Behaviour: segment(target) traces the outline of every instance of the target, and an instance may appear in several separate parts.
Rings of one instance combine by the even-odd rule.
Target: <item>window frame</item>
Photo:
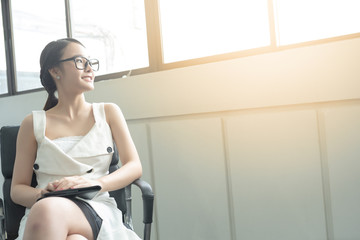
[[[149,65],[148,67],[107,74],[96,76],[96,81],[106,80],[120,78],[129,74],[130,71],[132,75],[137,75],[167,70],[184,67],[215,62],[245,57],[255,55],[268,53],[306,46],[331,42],[360,37],[360,33],[356,33],[352,34],[298,43],[282,46],[278,46],[276,40],[276,20],[274,14],[274,0],[267,0],[268,4],[270,39],[270,45],[258,48],[209,56],[199,58],[167,63],[163,63],[163,52],[161,40],[161,32],[159,8],[158,0],[144,0],[147,37]],[[4,39],[7,70],[6,68],[8,93],[0,94],[0,97],[29,93],[44,90],[40,88],[22,91],[17,91],[16,68],[14,50],[13,28],[12,24],[11,7],[11,0],[1,0],[2,15],[3,19]],[[67,36],[72,37],[71,25],[70,0],[64,0],[65,8]]]
[[[3,22],[4,40],[6,67],[7,65],[6,71],[8,92],[4,94],[1,94],[0,97],[3,96],[15,95],[16,93],[16,79],[14,78],[17,76],[12,74],[15,73],[14,68],[15,66],[14,61],[14,57],[13,53],[14,53],[12,46],[13,41],[13,37],[11,29],[12,28],[11,19],[11,12],[9,11],[10,7],[10,1],[2,0],[1,0],[2,18]]]

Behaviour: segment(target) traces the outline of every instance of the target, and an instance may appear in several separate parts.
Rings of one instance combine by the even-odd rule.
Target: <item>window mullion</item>
[[[150,71],[158,71],[162,69],[163,63],[163,52],[161,40],[160,21],[159,5],[158,0],[145,0],[145,9],[146,17],[147,35],[148,45],[149,65]]]
[[[275,48],[277,46],[276,29],[275,11],[274,0],[268,0],[268,9],[269,21],[270,39],[270,43],[271,47]]]
[[[16,76],[15,71],[16,71],[14,50],[12,29],[11,12],[11,1],[5,0],[1,0],[2,12],[3,19],[4,37],[5,50],[7,71],[6,70],[7,74],[8,94],[12,95],[16,94]]]
[[[65,2],[65,8],[66,22],[67,36],[71,38],[72,36],[72,30],[71,19],[71,15],[70,2],[69,1],[71,0],[64,0]]]

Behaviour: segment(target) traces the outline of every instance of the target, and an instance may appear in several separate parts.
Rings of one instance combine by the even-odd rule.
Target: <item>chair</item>
[[[25,211],[25,207],[16,204],[11,200],[10,193],[10,188],[12,179],[13,167],[15,159],[16,146],[16,142],[19,126],[7,126],[1,128],[0,135],[1,133],[1,159],[2,173],[4,177],[3,194],[4,199],[0,199],[0,229],[1,231],[0,240],[11,240],[16,239],[20,221]],[[146,182],[140,179],[138,179],[125,188],[110,192],[110,195],[114,197],[117,203],[118,208],[122,211],[124,224],[128,228],[133,229],[132,225],[131,210],[131,184],[135,185],[140,188],[142,193],[143,205],[144,240],[150,240],[151,227],[153,212],[153,204],[154,196],[150,185]],[[117,149],[115,149],[109,171],[112,172],[119,168],[118,164],[119,160]],[[35,175],[33,173],[32,186],[36,186],[36,180]]]

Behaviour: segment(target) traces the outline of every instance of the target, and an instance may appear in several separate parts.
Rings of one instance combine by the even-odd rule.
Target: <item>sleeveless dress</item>
[[[77,136],[61,138],[62,139],[51,140],[45,136],[46,122],[46,116],[45,111],[33,111],[34,134],[38,145],[37,156],[34,165],[34,170],[38,184],[35,188],[45,188],[49,182],[68,176],[72,176],[77,175],[86,177],[90,179],[96,179],[107,174],[113,154],[113,142],[111,130],[107,123],[104,108],[104,103],[94,103],[92,104],[95,123],[91,130],[84,136]],[[103,219],[97,240],[140,240],[136,233],[128,229],[123,225],[121,212],[117,207],[115,200],[107,192],[100,193],[91,200],[85,200],[96,212]],[[20,223],[18,239],[22,239],[26,223],[30,209],[26,209],[25,214]]]

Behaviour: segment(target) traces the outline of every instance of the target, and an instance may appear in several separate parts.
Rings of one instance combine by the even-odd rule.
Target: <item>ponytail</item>
[[[57,87],[54,80],[49,72],[47,67],[43,67],[40,72],[40,76],[41,82],[48,94],[48,97],[44,107],[43,110],[48,110],[57,105],[58,101],[57,96],[56,98],[55,93],[57,89]]]
[[[57,105],[58,101],[58,98],[56,97],[54,92],[50,92],[52,93],[48,93],[48,97],[43,109],[44,111],[45,109],[45,111],[50,109]]]

